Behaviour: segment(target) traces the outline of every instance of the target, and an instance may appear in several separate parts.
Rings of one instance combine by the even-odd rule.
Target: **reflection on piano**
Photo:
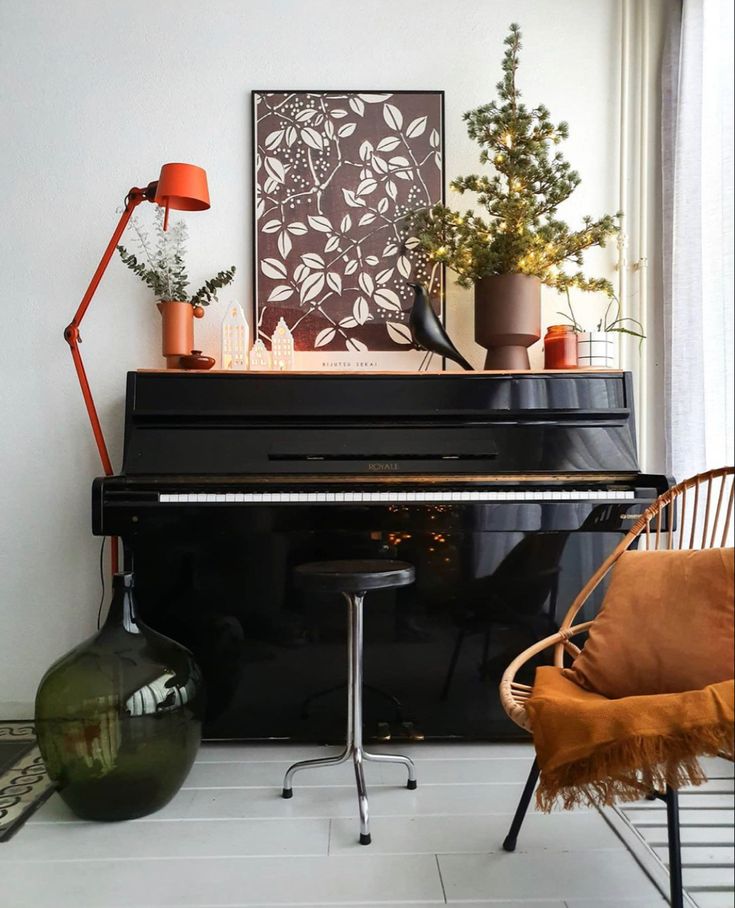
[[[422,734],[428,738],[499,739],[520,733],[504,717],[497,698],[497,678],[509,660],[536,638],[551,632],[579,587],[633,521],[669,484],[664,476],[639,473],[630,375],[622,372],[565,373],[297,374],[138,372],[128,376],[123,473],[94,481],[93,531],[123,538],[126,567],[134,570],[142,615],[150,625],[191,647],[204,673],[210,702],[205,734],[212,737],[243,739],[342,740],[344,717],[340,692],[317,698],[308,712],[302,706],[311,694],[341,685],[345,614],[337,599],[310,597],[292,588],[291,571],[296,564],[311,560],[366,557],[402,558],[417,565],[416,586],[374,595],[366,623],[366,735]]]

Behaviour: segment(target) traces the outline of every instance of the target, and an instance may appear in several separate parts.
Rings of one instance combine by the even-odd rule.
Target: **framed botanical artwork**
[[[395,370],[442,369],[442,360],[414,349],[407,317],[415,295],[408,282],[425,284],[438,314],[443,318],[444,273],[440,265],[430,262],[412,231],[410,213],[444,200],[443,137],[443,91],[257,91],[253,93],[254,181],[254,248],[255,336],[269,348],[276,329],[285,325],[294,337],[294,368],[309,370]]]

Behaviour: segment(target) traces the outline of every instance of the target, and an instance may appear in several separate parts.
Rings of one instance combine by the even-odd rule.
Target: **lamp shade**
[[[167,209],[171,208],[181,210],[196,211],[208,209],[210,204],[207,179],[205,170],[195,165],[183,163],[167,163],[162,166],[155,197],[155,203]]]

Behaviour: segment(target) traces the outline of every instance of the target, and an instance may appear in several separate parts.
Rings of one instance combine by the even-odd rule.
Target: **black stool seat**
[[[415,567],[407,562],[373,559],[364,560],[342,560],[308,563],[295,567],[295,580],[298,586],[314,591],[351,593],[386,588],[395,588],[412,584],[415,579]]]

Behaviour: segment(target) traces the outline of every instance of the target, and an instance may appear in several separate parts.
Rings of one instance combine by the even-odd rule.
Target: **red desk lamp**
[[[144,188],[132,187],[127,194],[121,218],[71,322],[64,331],[64,337],[69,345],[97,447],[105,474],[112,475],[113,471],[100,423],[78,346],[81,341],[79,330],[81,322],[132,214],[137,205],[144,201],[154,202],[165,208],[164,225],[163,230],[167,229],[169,209],[195,211],[208,209],[210,205],[206,172],[198,166],[182,163],[163,164],[158,181],[151,182]],[[113,574],[118,571],[118,557],[117,540],[113,538],[111,552]]]

